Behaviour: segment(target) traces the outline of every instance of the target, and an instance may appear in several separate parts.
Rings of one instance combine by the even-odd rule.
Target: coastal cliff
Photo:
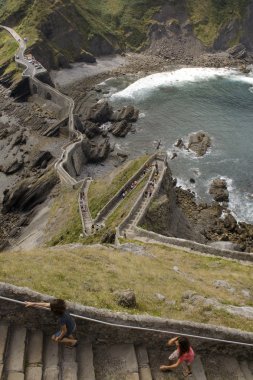
[[[168,1],[162,0],[145,0],[140,3],[134,0],[124,5],[119,1],[71,1],[61,0],[53,3],[47,0],[42,2],[35,1],[31,2],[26,0],[18,1],[2,0],[0,14],[0,23],[14,28],[24,36],[28,38],[29,49],[48,70],[68,67],[75,61],[95,62],[97,56],[133,51],[137,52],[147,50],[151,54],[159,55],[173,62],[191,63],[193,59],[206,52],[224,51],[240,43],[241,48],[234,54],[241,59],[251,59],[253,28],[251,21],[253,12],[253,0],[245,0],[224,1],[206,0],[200,2],[193,0]],[[6,51],[6,32],[0,32],[0,67],[7,63],[7,68],[11,63],[11,59],[15,51],[15,44],[11,43]],[[11,71],[12,78],[16,71],[5,68],[2,76]]]

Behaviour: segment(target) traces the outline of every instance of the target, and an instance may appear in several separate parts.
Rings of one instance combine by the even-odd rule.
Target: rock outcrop
[[[110,151],[110,145],[109,138],[103,138],[102,136],[98,136],[91,140],[87,139],[83,139],[82,148],[83,152],[88,162],[100,162],[104,160],[108,155]]]
[[[207,151],[207,150],[211,145],[211,140],[207,133],[203,132],[204,131],[200,131],[190,135],[188,146],[188,148],[197,154],[197,156],[203,156]]]
[[[216,178],[218,179],[214,179],[210,187],[209,193],[212,195],[214,200],[218,202],[228,202],[229,200],[229,193],[227,189],[227,184],[225,180],[224,179]]]
[[[57,174],[53,171],[51,171],[38,178],[30,178],[22,181],[10,191],[6,191],[4,195],[3,205],[2,212],[5,213],[9,212],[16,211],[24,212],[29,211],[39,204],[43,202],[47,197],[51,191],[54,186],[58,183],[59,179]]]
[[[44,169],[46,168],[49,161],[53,158],[52,154],[48,151],[42,151],[38,153],[34,159],[31,165],[32,168],[40,168]]]

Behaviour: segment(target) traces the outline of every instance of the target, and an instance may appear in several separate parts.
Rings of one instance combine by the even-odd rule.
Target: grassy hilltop
[[[61,66],[65,61],[69,62],[77,60],[87,52],[97,55],[109,54],[114,52],[127,50],[138,51],[148,46],[149,42],[149,29],[152,24],[166,23],[166,21],[158,21],[155,16],[160,10],[164,19],[169,17],[163,6],[169,5],[175,16],[180,15],[185,10],[193,25],[193,33],[207,46],[211,46],[224,26],[234,21],[241,23],[245,15],[246,9],[251,0],[170,0],[88,0],[25,0],[0,0],[0,23],[13,27],[23,36],[27,36],[30,45],[36,53],[37,58],[41,60],[44,65],[49,68]],[[1,32],[0,37],[0,56],[8,60],[14,55],[12,46],[5,48],[6,38]],[[240,27],[231,44],[238,42],[241,32]]]

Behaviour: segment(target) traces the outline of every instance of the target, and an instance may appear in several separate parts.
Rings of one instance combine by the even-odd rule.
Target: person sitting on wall
[[[189,341],[187,337],[179,336],[181,337],[176,337],[169,340],[167,343],[168,346],[176,345],[176,350],[169,356],[169,360],[173,361],[175,360],[177,361],[173,364],[167,365],[162,365],[160,366],[160,370],[164,372],[169,371],[176,368],[181,364],[183,363],[187,366],[186,367],[184,371],[184,376],[187,377],[192,374],[191,369],[191,364],[194,360],[195,354],[191,346]]]
[[[25,306],[27,307],[42,308],[46,308],[51,310],[58,319],[58,323],[61,329],[52,335],[52,341],[59,343],[63,343],[67,348],[71,348],[76,347],[78,342],[74,335],[76,331],[76,325],[75,321],[66,310],[66,304],[64,300],[60,299],[53,299],[50,303],[42,302],[25,302]]]

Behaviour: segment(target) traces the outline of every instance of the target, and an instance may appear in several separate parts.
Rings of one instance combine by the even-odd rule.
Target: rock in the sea
[[[130,130],[131,130],[132,124],[127,122],[126,120],[123,120],[112,124],[110,130],[113,135],[117,137],[125,137]]]
[[[214,179],[210,187],[209,192],[213,197],[214,200],[218,202],[228,202],[229,200],[229,193],[227,189],[227,184],[225,180],[224,179],[216,178],[218,179]]]
[[[129,308],[135,308],[136,306],[136,298],[135,294],[133,290],[128,289],[126,290],[120,291],[116,291],[114,292],[114,296],[118,305]]]
[[[111,119],[111,121],[119,122],[124,120],[128,122],[135,122],[138,120],[139,114],[139,110],[133,106],[131,105],[127,105],[129,106],[126,106],[121,109],[114,112],[113,113]]]
[[[200,132],[192,133],[194,134],[190,135],[188,146],[188,150],[189,149],[193,151],[198,155],[196,156],[202,156],[206,153],[207,149],[211,146],[211,140],[208,134],[202,131],[198,131]]]
[[[95,137],[96,135],[100,135],[102,131],[101,130],[99,127],[99,125],[94,123],[90,121],[85,121],[84,126],[84,132],[89,139],[91,139]]]
[[[42,203],[47,197],[50,192],[54,186],[58,183],[59,179],[55,171],[51,171],[46,173],[42,176],[38,178],[32,178],[26,179],[16,185],[12,191],[5,192],[4,195],[3,205],[2,212],[5,213],[12,211],[29,211],[35,207],[38,204]]]
[[[31,165],[32,168],[45,168],[50,160],[53,158],[52,154],[48,151],[40,151],[36,156],[33,161]]]
[[[97,123],[101,124],[106,122],[110,120],[113,112],[112,108],[107,101],[103,100],[98,102],[94,105],[88,110],[87,119],[95,123]]]

